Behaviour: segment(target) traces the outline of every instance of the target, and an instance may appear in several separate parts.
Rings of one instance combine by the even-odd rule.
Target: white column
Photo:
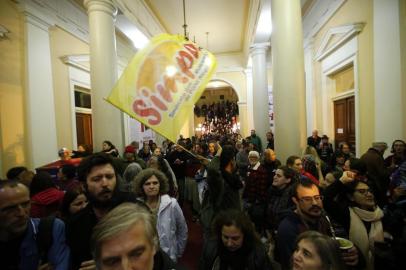
[[[403,133],[405,122],[405,108],[402,107],[401,68],[400,32],[399,23],[399,1],[389,1],[373,0],[373,27],[374,69],[375,103],[375,141],[384,141],[390,144],[396,139],[404,139],[406,134]]]
[[[241,101],[240,101],[236,104],[238,104],[239,113],[238,120],[240,123],[240,133],[243,137],[244,138],[250,135],[249,133],[248,122],[249,124],[248,117],[247,102]]]
[[[252,68],[250,68],[243,71],[246,75],[247,103],[246,101],[247,113],[247,123],[245,124],[247,131],[247,136],[249,135],[249,131],[253,129],[254,129],[254,117],[253,113],[254,109],[253,104],[253,87],[252,72]]]
[[[306,119],[305,96],[304,63],[302,21],[300,1],[273,0],[271,3],[273,32],[272,37],[273,84],[275,120],[275,146],[278,157],[283,163],[289,155],[299,155],[306,143]]]
[[[124,146],[124,134],[123,115],[119,110],[108,103],[104,100],[109,94],[113,87],[117,79],[117,63],[115,30],[114,23],[117,12],[117,9],[111,0],[85,0],[83,4],[87,7],[89,19],[90,45],[90,53],[92,96],[92,117],[93,141],[95,150],[100,151],[103,140],[110,140],[117,148],[121,152]]]
[[[26,129],[25,135],[27,147],[26,157],[27,159],[27,166],[34,168],[44,165],[53,161],[58,158],[58,153],[55,113],[52,71],[50,49],[50,42],[48,29],[50,25],[41,19],[26,12],[25,16],[26,50],[26,74],[25,113],[26,121],[25,125]]]
[[[316,94],[315,96],[313,77],[314,79],[313,68],[313,41],[310,41],[304,49],[304,59],[305,73],[306,81],[305,79],[306,93],[306,105],[307,111],[306,109],[307,127],[307,135],[310,136],[313,130],[316,129],[316,108],[315,104],[316,100]]]
[[[268,87],[267,72],[266,54],[270,44],[257,44],[250,48],[250,53],[252,58],[252,62],[253,100],[254,129],[256,130],[256,134],[260,137],[264,148],[266,145],[266,133],[270,130],[269,113]]]

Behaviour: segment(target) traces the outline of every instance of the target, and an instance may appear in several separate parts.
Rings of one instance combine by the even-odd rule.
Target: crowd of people
[[[352,153],[350,145],[343,141],[335,151],[326,135],[319,137],[316,130],[307,140],[308,145],[302,153],[294,153],[285,161],[280,161],[275,151],[272,131],[266,134],[267,142],[263,142],[253,129],[249,137],[243,138],[237,134],[223,133],[209,133],[204,136],[189,138],[180,137],[176,144],[166,140],[159,146],[153,141],[133,142],[120,152],[111,141],[104,140],[101,153],[93,153],[84,147],[72,153],[66,147],[59,151],[60,160],[58,171],[40,169],[35,173],[24,167],[14,167],[7,172],[7,180],[0,181],[0,252],[3,256],[1,269],[185,269],[179,264],[187,243],[189,231],[182,208],[191,205],[193,213],[193,220],[202,227],[203,252],[195,256],[199,269],[389,269],[401,269],[402,255],[406,253],[406,143],[401,140],[393,141],[390,155],[384,160],[387,143],[375,141],[369,150],[358,158]],[[206,112],[215,111],[227,117],[235,108],[232,103],[219,103],[205,108]]]
[[[239,113],[238,110],[238,106],[236,102],[224,101],[213,103],[210,105],[205,104],[200,107],[196,104],[194,111],[195,116],[200,117],[204,116],[204,121],[198,125],[198,129],[199,133],[205,136],[210,135],[221,136],[219,135],[238,133],[239,129],[237,119]]]
[[[202,116],[206,118],[204,119],[209,121],[213,120],[216,118],[221,119],[225,119],[229,121],[231,121],[232,117],[235,117],[239,115],[238,107],[237,103],[228,100],[224,101],[225,100],[214,103],[208,105],[204,104],[201,106],[195,105],[194,112],[197,117],[201,117]]]

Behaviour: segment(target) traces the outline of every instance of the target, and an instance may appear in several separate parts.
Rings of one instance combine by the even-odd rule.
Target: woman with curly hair
[[[147,163],[148,168],[153,168],[157,169],[162,172],[166,176],[168,180],[169,188],[168,195],[175,198],[177,197],[177,192],[178,188],[176,180],[176,177],[169,164],[167,160],[165,159],[160,155],[153,155]]]
[[[169,189],[168,180],[164,174],[158,170],[153,168],[149,168],[140,172],[135,179],[135,192],[138,197],[143,200],[157,218],[157,228],[159,237],[160,247],[176,262],[182,255],[186,245],[188,236],[188,230],[186,222],[181,209],[176,199],[170,197],[167,193]]]

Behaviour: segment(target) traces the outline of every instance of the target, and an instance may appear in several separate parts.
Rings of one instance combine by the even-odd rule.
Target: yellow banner
[[[180,130],[189,117],[193,117],[193,105],[197,102],[214,72],[216,65],[216,59],[211,53],[204,49],[199,48],[195,43],[185,40],[183,36],[177,35],[160,34],[152,38],[148,46],[137,53],[131,61],[114,87],[107,100],[109,102],[124,112],[151,128],[158,133],[174,142],[178,139]]]

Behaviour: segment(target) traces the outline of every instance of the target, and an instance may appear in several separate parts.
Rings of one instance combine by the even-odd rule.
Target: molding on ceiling
[[[245,34],[245,41],[243,45],[244,65],[245,67],[248,62],[249,54],[250,45],[251,46],[252,45],[255,38],[256,31],[257,25],[261,12],[262,5],[261,4],[261,0],[251,0],[249,5],[248,18]]]
[[[88,54],[80,54],[76,55],[68,55],[60,57],[60,58],[66,65],[74,67],[84,71],[90,73],[90,55]],[[119,69],[123,70],[126,68],[127,64],[127,59],[119,57],[117,59],[117,64]]]
[[[347,0],[316,0],[316,1],[305,15],[303,19],[303,31],[304,47],[306,47],[308,43],[310,43],[312,39],[328,21]]]
[[[46,32],[50,26],[57,26],[66,31],[87,44],[89,44],[90,37],[89,33],[88,16],[86,12],[74,2],[66,0],[19,0],[17,1],[19,11],[25,15],[27,20],[39,23]],[[135,49],[129,40],[126,40],[128,46]],[[120,58],[121,56],[117,50],[118,64],[120,64]],[[122,31],[116,26],[117,33]],[[117,38],[116,42],[124,44]]]
[[[148,5],[145,0],[113,0],[123,14],[135,24],[139,30],[143,32],[148,38],[150,38],[160,33],[164,33],[167,32]]]
[[[64,0],[55,0],[51,1],[43,0],[18,0],[18,6],[20,11],[33,18],[46,22],[49,26],[56,25],[83,41],[89,44],[88,15],[71,2]]]
[[[87,54],[82,54],[80,55],[70,55],[61,57],[61,60],[66,64],[70,66],[75,67],[82,70],[87,72],[90,73],[90,70],[88,66],[81,63],[89,63],[90,61],[90,56]]]

